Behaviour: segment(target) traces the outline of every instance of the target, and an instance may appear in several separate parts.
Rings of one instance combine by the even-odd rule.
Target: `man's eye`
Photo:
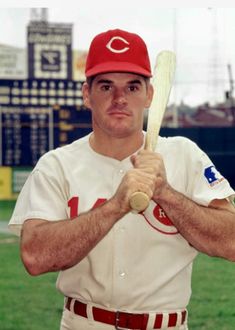
[[[111,90],[111,86],[109,85],[102,85],[101,88],[101,90],[106,91],[107,91]]]
[[[132,91],[137,91],[138,90],[138,86],[134,85],[130,85],[132,86],[129,86],[129,90]]]

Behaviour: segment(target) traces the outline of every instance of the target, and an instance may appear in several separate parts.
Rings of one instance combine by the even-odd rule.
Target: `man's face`
[[[113,137],[125,137],[142,130],[143,126],[144,109],[149,107],[152,99],[153,91],[152,85],[145,81],[143,77],[135,74],[127,73],[106,73],[97,75],[94,79],[90,88],[86,82],[83,86],[83,92],[84,102],[87,107],[91,109],[92,113],[93,131]]]

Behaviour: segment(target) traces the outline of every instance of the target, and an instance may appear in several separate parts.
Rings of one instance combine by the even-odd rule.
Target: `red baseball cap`
[[[87,78],[101,73],[112,72],[127,72],[139,74],[147,77],[151,77],[151,67],[147,48],[145,43],[139,35],[118,29],[110,30],[97,35],[92,41],[89,50],[86,63],[85,74]]]

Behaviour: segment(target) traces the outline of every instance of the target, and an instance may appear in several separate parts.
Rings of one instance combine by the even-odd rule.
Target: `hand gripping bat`
[[[158,54],[154,70],[153,80],[152,82],[154,90],[154,94],[152,102],[149,111],[148,117],[146,137],[145,144],[145,149],[151,151],[155,151],[156,146],[163,116],[166,108],[169,97],[175,70],[176,60],[175,54],[170,51],[163,51]],[[138,212],[145,210],[148,206],[150,201],[146,193],[138,191],[131,195],[130,200],[130,205],[133,211]]]

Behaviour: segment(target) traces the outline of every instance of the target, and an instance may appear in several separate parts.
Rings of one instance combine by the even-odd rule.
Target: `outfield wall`
[[[170,128],[162,128],[160,132],[161,136],[184,136],[189,138],[198,144],[200,148],[206,152],[212,160],[219,171],[227,178],[234,189],[235,189],[235,127],[231,127],[227,128],[176,128],[178,129]],[[32,168],[33,167],[28,167],[16,166],[12,167],[8,166],[0,166],[0,200],[15,200]]]
[[[227,178],[234,189],[235,189],[235,127],[217,127],[213,128],[199,127],[193,128],[162,128],[160,132],[161,136],[184,136],[189,138],[193,141],[197,143],[202,150],[205,151],[214,163],[217,169]]]

